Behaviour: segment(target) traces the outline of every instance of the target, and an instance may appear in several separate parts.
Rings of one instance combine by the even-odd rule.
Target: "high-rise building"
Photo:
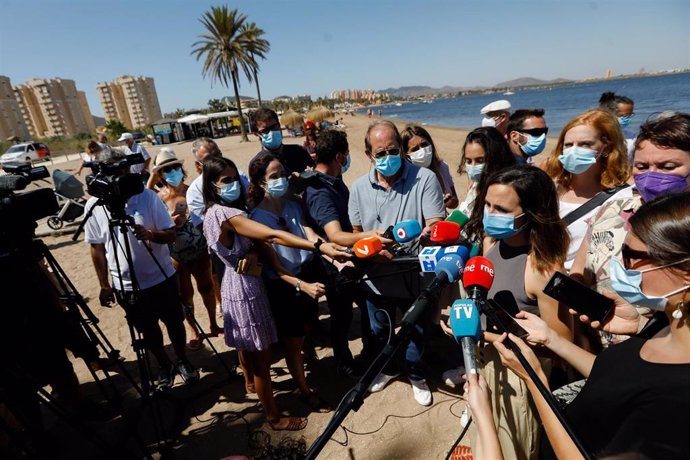
[[[33,79],[14,88],[14,94],[21,113],[32,136],[36,137],[59,136],[67,136],[82,133],[91,133],[95,131],[95,125],[84,93],[77,90],[74,80],[56,78],[54,79]]]
[[[26,123],[22,115],[18,104],[9,78],[5,76],[0,76],[0,141],[16,135],[22,141],[30,139],[30,133]]]
[[[162,118],[162,116],[153,78],[141,76],[137,77],[124,75],[110,82],[98,83],[96,87],[106,120],[118,119],[126,126],[133,129],[147,125]]]

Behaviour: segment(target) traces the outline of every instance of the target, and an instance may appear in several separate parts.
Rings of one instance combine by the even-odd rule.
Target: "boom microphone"
[[[455,339],[462,347],[464,364],[466,371],[473,374],[477,373],[475,348],[477,342],[481,336],[481,329],[480,314],[474,301],[470,299],[458,299],[452,305],[450,312],[450,325]]]
[[[411,306],[405,313],[401,321],[402,327],[409,327],[413,326],[417,323],[423,312],[437,303],[441,289],[459,279],[463,271],[464,261],[458,254],[450,254],[441,258],[436,266],[435,277],[429,285],[424,289]]]
[[[440,245],[448,245],[457,243],[460,238],[460,234],[461,226],[454,222],[441,221],[434,224],[431,228],[431,232],[430,237],[431,241]]]
[[[10,175],[0,176],[0,192],[10,192],[25,189],[30,182],[30,180],[23,176],[19,175],[15,175]]]
[[[380,252],[384,248],[381,241],[378,237],[372,236],[374,237],[369,237],[358,240],[353,246],[351,251],[347,251],[354,254],[357,258],[361,258],[363,259],[372,257]]]
[[[463,284],[468,294],[468,297],[473,300],[486,300],[487,293],[492,286],[495,274],[493,264],[490,260],[482,256],[475,256],[468,261],[465,267],[463,277]]]
[[[397,224],[393,227],[393,237],[397,243],[407,243],[416,239],[421,235],[422,231],[421,226],[418,221],[414,220],[407,220],[409,221],[404,221]]]

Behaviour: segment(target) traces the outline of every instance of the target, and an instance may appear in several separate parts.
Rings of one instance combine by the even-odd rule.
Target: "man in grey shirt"
[[[393,123],[382,119],[369,126],[365,138],[365,152],[373,167],[368,174],[357,179],[351,187],[349,203],[349,216],[354,232],[362,232],[391,226],[405,220],[417,220],[424,228],[445,218],[442,189],[434,173],[426,168],[420,168],[404,160],[402,151],[400,134]],[[409,368],[409,376],[415,399],[420,405],[430,405],[432,401],[431,393],[425,379],[425,371],[422,359],[424,347],[424,331],[428,325],[430,315],[426,315],[416,327],[406,351],[406,358]],[[380,348],[384,345],[389,333],[389,325],[380,321],[382,314],[376,315],[376,310],[385,309],[391,318],[395,318],[396,307],[407,311],[408,304],[397,299],[371,294],[367,300],[372,331],[379,340]],[[368,389],[372,392],[381,391],[390,380],[397,376],[397,370],[387,366]]]

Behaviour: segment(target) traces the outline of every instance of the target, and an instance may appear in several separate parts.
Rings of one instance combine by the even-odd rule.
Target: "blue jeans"
[[[371,328],[377,347],[377,352],[383,349],[387,342],[390,329],[386,315],[379,310],[386,310],[391,321],[395,325],[396,311],[399,307],[404,314],[412,303],[399,299],[377,296],[368,296],[367,303]],[[409,377],[416,380],[426,379],[426,367],[422,361],[426,342],[430,312],[425,312],[419,322],[415,325],[405,352],[405,358],[408,368]],[[392,375],[398,372],[394,357],[383,370],[383,374]]]

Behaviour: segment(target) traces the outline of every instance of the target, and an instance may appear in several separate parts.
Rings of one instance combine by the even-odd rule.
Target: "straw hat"
[[[157,155],[154,161],[154,165],[150,172],[155,172],[163,167],[174,165],[182,165],[183,161],[178,159],[173,149],[169,147],[163,147]]]

